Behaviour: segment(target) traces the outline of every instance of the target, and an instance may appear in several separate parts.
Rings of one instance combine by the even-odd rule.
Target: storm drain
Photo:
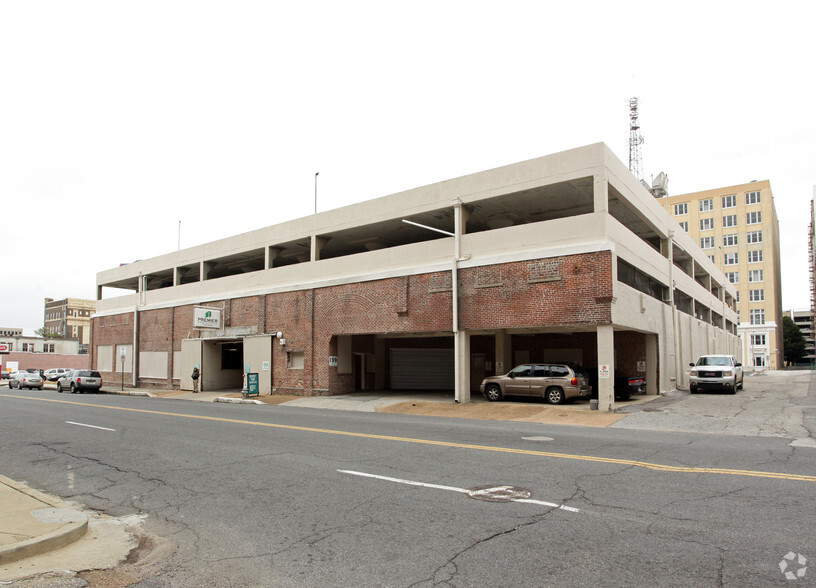
[[[468,489],[466,494],[470,497],[479,500],[494,502],[509,502],[523,499],[527,499],[532,496],[532,492],[526,489],[519,487],[507,485],[499,486],[480,486]]]

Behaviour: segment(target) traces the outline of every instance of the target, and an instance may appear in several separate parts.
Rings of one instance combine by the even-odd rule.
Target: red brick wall
[[[449,332],[452,327],[452,292],[450,271],[423,274],[320,288],[207,302],[207,306],[222,307],[224,327],[254,327],[257,332],[283,332],[286,347],[274,346],[272,364],[275,392],[282,394],[330,394],[354,390],[353,375],[340,375],[328,363],[328,356],[337,354],[336,335],[353,335],[352,350],[356,353],[374,353],[374,334],[415,334]],[[607,324],[611,321],[612,257],[610,251],[460,270],[460,329],[484,329]],[[147,310],[140,313],[140,351],[179,351],[182,339],[200,337],[200,331],[192,329],[193,304],[170,309]],[[132,343],[132,312],[122,315],[94,319],[94,346]],[[304,352],[304,369],[291,369],[287,366],[287,351]],[[402,339],[400,345],[423,346],[423,341]],[[450,340],[443,338],[431,342],[437,346]],[[595,349],[594,333],[589,348]]]
[[[612,253],[606,251],[541,260],[520,262],[460,270],[460,329],[513,328],[533,326],[560,326],[609,324],[611,320],[612,274]]]

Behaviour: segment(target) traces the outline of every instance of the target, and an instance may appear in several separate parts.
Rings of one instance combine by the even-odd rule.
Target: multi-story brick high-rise
[[[79,340],[80,345],[87,346],[90,342],[91,317],[97,304],[94,300],[71,298],[56,300],[49,298],[45,298],[44,309],[44,327],[49,331],[66,338]]]
[[[742,345],[741,360],[746,369],[775,369],[784,365],[779,236],[778,220],[769,180],[764,180],[692,193],[665,197],[657,199],[707,254],[717,267],[722,270],[737,289],[738,331]]]

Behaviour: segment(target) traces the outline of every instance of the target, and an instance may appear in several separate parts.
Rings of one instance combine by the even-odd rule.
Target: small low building
[[[33,369],[44,370],[54,368],[66,368],[85,369],[90,367],[90,356],[86,354],[79,354],[79,341],[69,339],[17,336],[9,337],[0,336],[0,371],[14,371],[11,369]]]
[[[447,390],[457,402],[468,402],[484,376],[507,372],[518,363],[551,361],[572,362],[597,371],[601,410],[612,409],[614,373],[645,375],[649,394],[688,386],[687,364],[703,353],[739,354],[734,286],[604,144],[599,143],[398,193],[99,272],[91,348],[93,365],[110,382],[123,373],[129,385],[192,388],[191,369],[200,367],[202,389],[241,389],[246,372],[256,374],[260,394],[330,395],[373,390]]]

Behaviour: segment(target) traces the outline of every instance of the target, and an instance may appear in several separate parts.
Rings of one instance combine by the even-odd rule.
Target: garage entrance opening
[[[219,340],[217,341],[202,341],[202,364],[201,368],[202,380],[202,388],[207,391],[235,389],[241,389],[243,385],[243,340]]]

